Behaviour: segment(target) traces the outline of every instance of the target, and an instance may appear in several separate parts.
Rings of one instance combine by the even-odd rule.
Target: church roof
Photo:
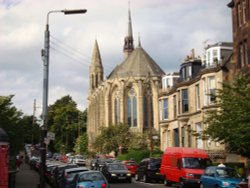
[[[160,76],[164,75],[164,72],[158,65],[139,44],[139,46],[119,65],[114,69],[108,77],[109,79],[112,78],[117,78],[136,77],[145,77],[149,75],[152,76]]]

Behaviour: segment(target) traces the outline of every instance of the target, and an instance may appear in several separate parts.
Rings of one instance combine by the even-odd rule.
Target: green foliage
[[[147,158],[149,157],[150,151],[146,149],[147,150],[131,150],[127,153],[126,154],[118,155],[117,159],[120,160],[128,160],[132,159],[136,161],[138,164],[142,159]]]
[[[73,150],[74,150],[76,154],[87,155],[88,153],[88,138],[87,133],[84,133],[76,139],[76,142]]]
[[[78,136],[82,126],[80,121],[80,116],[81,114],[77,108],[76,102],[68,95],[63,97],[55,102],[53,105],[49,106],[49,110],[48,115],[49,119],[48,124],[49,130],[54,133],[55,133],[55,141],[51,144],[49,146],[51,151],[58,151],[64,153],[71,152],[73,147],[74,147],[75,140]]]
[[[129,125],[119,124],[117,125],[112,125],[108,127],[102,127],[100,131],[101,131],[101,133],[92,144],[93,146],[97,151],[98,152],[102,153],[106,153],[106,154],[111,152],[114,151],[115,151],[117,154],[120,146],[122,147],[122,151],[127,151],[129,146],[129,141],[133,138],[133,134],[129,131]]]
[[[219,109],[217,110],[210,111],[206,120],[206,123],[209,125],[207,129],[204,133],[210,136],[217,141],[225,142],[231,151],[235,152],[247,157],[250,157],[250,134],[245,134],[250,132],[250,76],[240,75],[235,78],[234,83],[224,83],[222,89],[218,91],[216,98],[218,99],[217,102]]]
[[[39,125],[35,122],[32,127],[33,117],[34,116],[23,116],[23,114],[21,111],[17,110],[15,106],[13,106],[12,99],[15,96],[11,95],[9,96],[0,96],[0,127],[3,128],[8,135],[10,144],[10,154],[11,156],[15,156],[20,150],[23,150],[24,143],[31,143],[32,141],[32,135],[34,139],[35,137],[34,141],[38,141],[39,140],[40,130]]]
[[[147,150],[148,146],[147,139],[148,141],[148,136],[147,134],[143,134],[138,132],[134,132],[136,133],[133,133],[133,137],[129,140],[128,146],[128,150]]]

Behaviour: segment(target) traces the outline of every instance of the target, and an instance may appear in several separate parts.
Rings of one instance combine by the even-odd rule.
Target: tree
[[[143,133],[138,132],[134,133],[132,138],[130,140],[128,148],[130,150],[148,150],[149,146],[148,145],[147,139],[148,141],[148,135],[147,133]]]
[[[56,101],[53,105],[49,106],[48,115],[49,120],[48,123],[49,130],[55,133],[55,141],[52,142],[49,146],[52,151],[54,150],[64,152],[71,152],[73,147],[74,147],[75,139],[76,139],[78,135],[79,111],[77,108],[76,102],[70,97],[72,96],[67,95]]]
[[[109,153],[113,151],[117,154],[119,150],[119,148],[124,151],[127,151],[129,146],[130,141],[133,137],[133,132],[132,134],[129,130],[129,126],[121,123],[120,124],[114,125],[112,125],[108,127],[101,127],[101,133],[95,140],[93,144],[93,146],[98,152],[105,153]]]
[[[32,124],[33,116],[23,116],[23,113],[20,111],[14,106],[13,107],[12,99],[15,95],[10,95],[8,96],[0,96],[0,127],[3,128],[8,135],[9,136],[10,148],[10,154],[11,156],[15,156],[19,151],[23,149],[24,143],[31,143],[32,141],[32,135],[35,137],[34,141],[38,142],[39,141],[40,131],[39,124],[35,123],[32,128]]]
[[[245,75],[238,75],[232,83],[224,83],[222,89],[218,90],[218,94],[216,94],[216,103],[219,109],[210,111],[206,120],[208,127],[204,132],[204,134],[208,135],[217,141],[224,142],[228,147],[231,152],[235,152],[240,154],[243,156],[250,157],[250,134],[248,134],[250,131],[250,77]]]
[[[84,133],[76,139],[76,142],[73,150],[74,150],[76,154],[80,154],[84,155],[88,154],[88,137],[86,132]]]

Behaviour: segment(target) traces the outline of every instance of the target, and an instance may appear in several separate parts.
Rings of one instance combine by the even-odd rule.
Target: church
[[[160,131],[159,122],[159,105],[158,101],[159,95],[159,90],[161,87],[161,81],[162,77],[165,73],[143,48],[139,39],[137,47],[134,47],[133,33],[132,30],[131,13],[129,9],[128,14],[128,32],[124,39],[123,52],[124,60],[116,66],[106,78],[104,78],[104,69],[97,40],[95,42],[92,54],[92,58],[89,70],[89,81],[88,104],[88,113],[87,132],[88,134],[90,147],[95,138],[100,132],[99,128],[122,123],[130,126],[131,131],[142,133],[150,129],[154,129],[156,131]]]

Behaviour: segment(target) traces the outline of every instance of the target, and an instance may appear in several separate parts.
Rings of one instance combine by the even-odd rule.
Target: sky
[[[41,51],[44,47],[44,35],[47,13],[52,10],[77,9],[87,9],[87,14],[67,15],[60,13],[53,13],[49,15],[50,46],[49,75],[49,88],[48,105],[52,104],[63,96],[70,95],[76,103],[79,110],[85,110],[88,103],[87,99],[89,83],[89,68],[95,40],[98,40],[105,76],[109,75],[113,68],[124,60],[123,51],[124,38],[128,29],[128,8],[130,3],[134,43],[136,48],[139,36],[143,48],[166,73],[178,72],[183,59],[194,49],[197,55],[202,56],[205,46],[219,42],[232,42],[232,30],[231,9],[226,6],[231,0],[130,0],[129,4],[127,0],[5,0],[0,0],[0,96],[14,95],[12,101],[14,106],[26,115],[32,115],[34,111],[34,100],[36,100],[36,108],[35,115],[40,116],[42,109],[43,77],[43,61],[41,57]]]

